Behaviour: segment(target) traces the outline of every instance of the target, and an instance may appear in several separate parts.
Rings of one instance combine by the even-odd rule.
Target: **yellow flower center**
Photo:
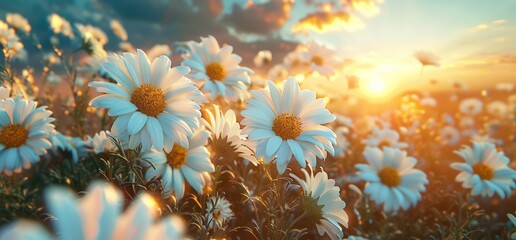
[[[476,173],[481,179],[486,180],[490,180],[494,177],[494,173],[493,168],[483,163],[478,163],[473,166],[474,173]]]
[[[272,129],[275,133],[276,135],[280,137],[284,140],[297,138],[302,132],[301,125],[301,119],[289,113],[283,113],[275,118],[273,121],[273,125]]]
[[[25,143],[27,141],[29,133],[24,127],[18,124],[14,124],[16,125],[10,125],[6,127],[0,131],[0,143],[6,147],[7,148],[14,148],[19,147]]]
[[[391,145],[391,144],[390,142],[386,140],[382,140],[378,145],[379,148],[388,147],[392,146]]]
[[[389,187],[395,187],[399,185],[401,181],[401,178],[398,172],[395,168],[389,167],[383,167],[378,173],[378,175],[380,179],[383,184]]]
[[[181,146],[177,144],[174,144],[173,149],[168,153],[166,153],[167,160],[168,164],[172,166],[175,169],[179,168],[185,164],[187,159],[187,150]]]
[[[165,96],[162,90],[156,87],[149,84],[145,84],[135,89],[131,97],[131,102],[136,105],[139,111],[149,116],[155,117],[164,111],[166,106]]]
[[[322,66],[324,62],[324,59],[322,57],[318,56],[313,56],[311,60],[311,62],[319,66]]]
[[[214,62],[212,62],[206,66],[206,73],[207,75],[210,79],[211,80],[223,81],[224,80],[226,76],[226,72],[224,66],[221,65],[221,64]]]

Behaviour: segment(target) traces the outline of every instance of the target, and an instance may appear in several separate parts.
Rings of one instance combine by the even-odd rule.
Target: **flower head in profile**
[[[17,97],[0,100],[0,170],[7,174],[14,172],[20,172],[23,168],[28,169],[34,163],[40,161],[40,156],[45,154],[52,145],[49,139],[55,132],[55,128],[53,124],[54,118],[50,117],[51,111],[46,110],[46,106],[37,107],[37,102],[30,100],[25,100]]]
[[[127,33],[125,29],[121,23],[117,20],[111,20],[110,25],[111,28],[117,37],[118,37],[123,41],[127,41],[128,37]]]
[[[74,34],[70,22],[63,18],[59,15],[55,13],[52,14],[48,16],[48,20],[50,24],[50,28],[52,29],[55,34],[62,34],[70,38],[74,38]]]
[[[8,54],[8,56],[15,57],[20,57],[20,55],[25,54],[26,54],[23,43],[20,40],[14,29],[10,28],[7,24],[0,20],[0,46],[4,48],[4,53]]]
[[[206,147],[209,135],[206,130],[197,130],[189,140],[187,145],[174,144],[171,150],[166,150],[162,151],[152,150],[142,154],[142,158],[147,160],[152,163],[154,167],[144,164],[148,168],[145,177],[147,181],[161,176],[161,180],[164,190],[164,195],[168,198],[173,192],[178,199],[183,198],[185,191],[185,181],[198,193],[202,193],[206,182],[203,174],[214,172],[215,168],[210,159],[210,154]]]
[[[53,148],[51,149],[53,154],[56,155],[58,152],[58,150],[64,153],[69,154],[70,158],[74,163],[78,163],[79,159],[82,157],[87,156],[88,153],[86,145],[87,145],[85,141],[78,137],[74,137],[66,136],[60,133],[58,133],[50,138]]]
[[[214,111],[206,110],[205,112],[206,116],[201,120],[203,124],[210,133],[210,137],[208,141],[208,146],[211,152],[218,156],[214,161],[218,160],[220,158],[232,161],[238,159],[244,159],[256,165],[257,164],[257,160],[253,153],[247,145],[246,147],[247,137],[241,133],[240,125],[233,110],[229,110],[224,113],[221,111],[218,105],[213,105]]]
[[[163,55],[165,56],[169,56],[172,54],[172,50],[171,49],[168,45],[164,44],[157,44],[152,47],[152,48],[148,50],[148,56],[150,60],[152,60]]]
[[[373,127],[373,132],[367,139],[363,140],[363,143],[370,147],[380,147],[378,148],[386,147],[401,148],[399,149],[407,148],[408,144],[404,142],[400,142],[399,139],[400,138],[399,133],[394,130],[387,128],[383,128]]]
[[[251,83],[249,75],[253,73],[251,69],[243,67],[239,65],[242,60],[240,56],[232,53],[233,49],[230,45],[225,45],[221,48],[214,37],[210,36],[206,38],[201,38],[201,42],[198,43],[193,41],[187,43],[189,49],[188,53],[183,55],[184,60],[182,64],[193,69],[189,75],[199,85],[203,92],[208,93],[210,98],[214,99],[220,96],[228,102],[242,100],[247,97],[247,89]]]
[[[90,25],[79,24],[75,24],[75,26],[81,34],[82,35],[86,35],[86,33],[89,33],[90,36],[100,44],[103,46],[108,42],[108,38],[104,31],[101,29],[97,27]]]
[[[272,55],[271,51],[267,50],[262,50],[261,52],[260,50],[254,58],[253,61],[255,65],[255,66],[260,67],[267,65],[272,61]]]
[[[333,121],[337,118],[327,110],[323,99],[317,99],[314,92],[300,89],[299,85],[295,79],[289,78],[284,84],[283,91],[279,90],[272,81],[267,81],[268,89],[251,91],[253,99],[248,100],[248,105],[241,113],[244,118],[241,123],[245,125],[244,133],[248,135],[249,139],[257,142],[256,152],[257,156],[264,157],[265,162],[269,163],[276,157],[277,171],[282,175],[293,156],[302,168],[306,167],[306,160],[312,166],[316,166],[316,158],[325,159],[328,150],[333,156],[336,142],[335,132],[323,125]]]
[[[417,51],[414,53],[414,57],[420,62],[423,67],[426,66],[431,66],[438,67],[440,66],[439,59],[436,55],[430,52],[426,51]]]
[[[457,154],[465,160],[465,163],[452,163],[450,167],[461,172],[456,178],[456,182],[462,182],[462,186],[468,189],[472,189],[471,194],[474,196],[479,195],[492,197],[496,192],[502,199],[511,195],[512,189],[516,188],[516,171],[508,166],[510,160],[503,152],[499,152],[494,144],[486,142],[473,142],[473,148],[466,146],[455,152]]]
[[[460,112],[466,115],[478,115],[483,109],[483,102],[480,100],[476,98],[467,98],[463,100],[462,100],[459,106],[459,108]]]
[[[224,227],[228,222],[234,218],[234,214],[231,208],[231,204],[225,197],[221,196],[212,196],[208,201],[206,211],[207,216],[207,220],[209,227],[213,229],[220,228]]]
[[[30,33],[31,29],[31,25],[29,23],[26,18],[25,19],[22,15],[15,13],[7,13],[6,16],[6,22],[10,25],[17,30],[18,30],[22,31],[26,33]]]
[[[360,179],[367,182],[365,188],[364,192],[372,198],[376,202],[383,205],[384,210],[388,212],[395,212],[401,209],[406,210],[412,206],[415,206],[421,198],[420,192],[424,192],[426,190],[425,186],[428,182],[426,174],[420,170],[414,168],[417,162],[415,158],[411,157],[407,157],[407,153],[398,149],[389,147],[384,147],[383,149],[375,148],[366,148],[364,155],[369,164],[356,164],[355,167],[359,170],[357,174]]]
[[[90,105],[94,107],[108,109],[108,115],[117,117],[113,124],[111,131],[113,135],[123,140],[127,140],[129,148],[135,148],[141,144],[143,151],[149,150],[153,145],[156,149],[164,149],[171,152],[173,142],[188,147],[188,139],[193,133],[193,129],[199,128],[200,107],[193,99],[197,98],[202,94],[189,79],[184,77],[190,70],[186,67],[180,67],[170,68],[171,63],[169,58],[165,56],[157,57],[151,64],[143,51],[138,50],[138,54],[125,53],[121,56],[115,55],[108,57],[106,62],[101,63],[102,68],[117,82],[115,83],[96,81],[88,83],[90,87],[96,88],[98,92],[105,93],[91,100]]]
[[[97,133],[92,137],[88,136],[86,142],[87,146],[91,148],[95,154],[99,154],[99,153],[115,151],[117,147],[110,137],[111,133],[108,131],[101,131]]]
[[[177,216],[169,216],[158,222],[154,222],[158,216],[158,205],[149,194],[140,194],[122,215],[123,195],[116,189],[107,183],[95,182],[87,190],[88,194],[78,200],[75,194],[69,190],[61,187],[52,187],[45,192],[45,200],[49,211],[55,218],[52,223],[55,231],[59,234],[59,239],[69,240],[76,239],[168,239],[174,240],[183,238],[186,228],[182,219]],[[35,239],[58,239],[44,231],[41,226],[22,220],[0,230],[0,239],[34,239],[29,236],[39,236]]]
[[[349,218],[347,214],[344,210],[346,204],[340,197],[340,188],[335,185],[335,180],[328,178],[328,174],[323,169],[314,176],[312,169],[310,169],[310,175],[305,169],[301,169],[305,177],[305,181],[291,173],[290,176],[300,185],[303,190],[304,194],[303,204],[305,209],[305,212],[311,220],[315,221],[317,230],[320,236],[322,236],[326,233],[331,239],[343,239],[343,233],[341,225],[348,227]]]

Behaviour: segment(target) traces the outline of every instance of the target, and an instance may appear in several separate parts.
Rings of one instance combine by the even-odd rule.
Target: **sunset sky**
[[[386,1],[379,5],[379,12],[374,16],[362,19],[364,24],[361,29],[351,32],[345,30],[322,33],[313,33],[313,38],[334,47],[341,55],[358,61],[363,69],[359,70],[367,77],[364,81],[372,80],[385,81],[388,89],[412,88],[416,86],[429,87],[429,79],[436,79],[438,83],[433,89],[450,89],[450,82],[456,80],[465,82],[471,89],[492,86],[496,82],[516,82],[516,4],[515,0],[480,1],[417,1]],[[421,66],[412,55],[415,50],[426,50],[432,52],[441,58],[441,68],[426,67],[420,77]]]
[[[466,84],[469,89],[476,90],[491,86],[498,82],[516,82],[516,0],[473,1],[461,0],[450,1],[410,0],[399,1],[363,0],[305,0],[301,1],[285,0],[167,0],[37,0],[31,1],[14,0],[0,2],[0,16],[10,12],[17,12],[27,17],[42,44],[49,45],[50,33],[46,19],[51,13],[57,13],[74,23],[85,23],[100,27],[111,37],[106,47],[109,51],[117,49],[119,42],[110,31],[109,23],[111,19],[119,20],[128,31],[129,40],[135,47],[147,49],[156,44],[167,44],[172,47],[181,41],[198,40],[200,36],[214,35],[220,42],[232,45],[236,53],[242,56],[244,65],[252,66],[253,57],[261,50],[271,50],[273,54],[273,64],[281,62],[283,57],[298,45],[313,40],[323,43],[335,49],[339,58],[346,61],[341,70],[347,75],[357,75],[361,80],[361,91],[369,95],[387,94],[393,97],[398,91],[413,90],[450,90],[453,82],[460,81]],[[414,52],[420,50],[428,51],[440,57],[441,67],[426,66],[421,72],[421,66],[414,56]],[[32,46],[26,45],[33,57],[43,54]],[[173,54],[173,59],[179,60],[179,54]],[[430,79],[438,83],[431,84]]]

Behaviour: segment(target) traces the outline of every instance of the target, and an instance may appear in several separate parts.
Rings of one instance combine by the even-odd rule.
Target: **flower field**
[[[348,37],[367,27],[358,23],[367,22],[374,28],[373,18],[392,11],[392,3],[374,0],[352,1],[233,1],[152,1],[113,6],[117,1],[36,1],[25,4],[17,0],[0,5],[0,239],[358,239],[516,239],[516,107],[515,74],[511,51],[489,64],[502,65],[500,72],[469,59],[475,70],[468,70],[455,53],[408,49],[408,66],[395,66],[394,60],[378,57],[387,48],[376,48],[367,53],[371,60],[352,59],[342,53],[365,46],[332,44],[328,32],[349,31]],[[510,32],[513,22],[503,19],[476,26],[475,31],[493,30]],[[493,73],[493,79],[454,80],[460,69],[464,75]],[[293,39],[265,48],[263,44],[286,39],[285,27]],[[210,21],[216,23],[213,28],[201,31],[192,29]],[[170,28],[177,28],[178,38],[167,40]],[[504,42],[514,46],[515,39],[504,35]],[[395,82],[393,74],[410,82]],[[155,11],[144,15],[139,7]],[[256,32],[243,34],[241,28]],[[488,52],[487,44],[478,51]],[[284,29],[265,34],[269,29]]]

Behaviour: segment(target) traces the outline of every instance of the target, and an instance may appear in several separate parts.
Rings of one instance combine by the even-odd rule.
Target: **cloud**
[[[253,4],[245,8],[234,5],[230,14],[226,15],[222,18],[222,22],[233,28],[238,32],[260,34],[267,35],[279,30],[290,17],[291,10],[294,3],[294,0],[272,0],[263,4]]]
[[[306,33],[311,31],[320,32],[327,32],[331,31],[340,30],[355,31],[364,27],[363,22],[358,18],[346,12],[339,12],[335,13],[327,12],[317,12],[308,15],[295,24],[292,30],[295,32]]]

